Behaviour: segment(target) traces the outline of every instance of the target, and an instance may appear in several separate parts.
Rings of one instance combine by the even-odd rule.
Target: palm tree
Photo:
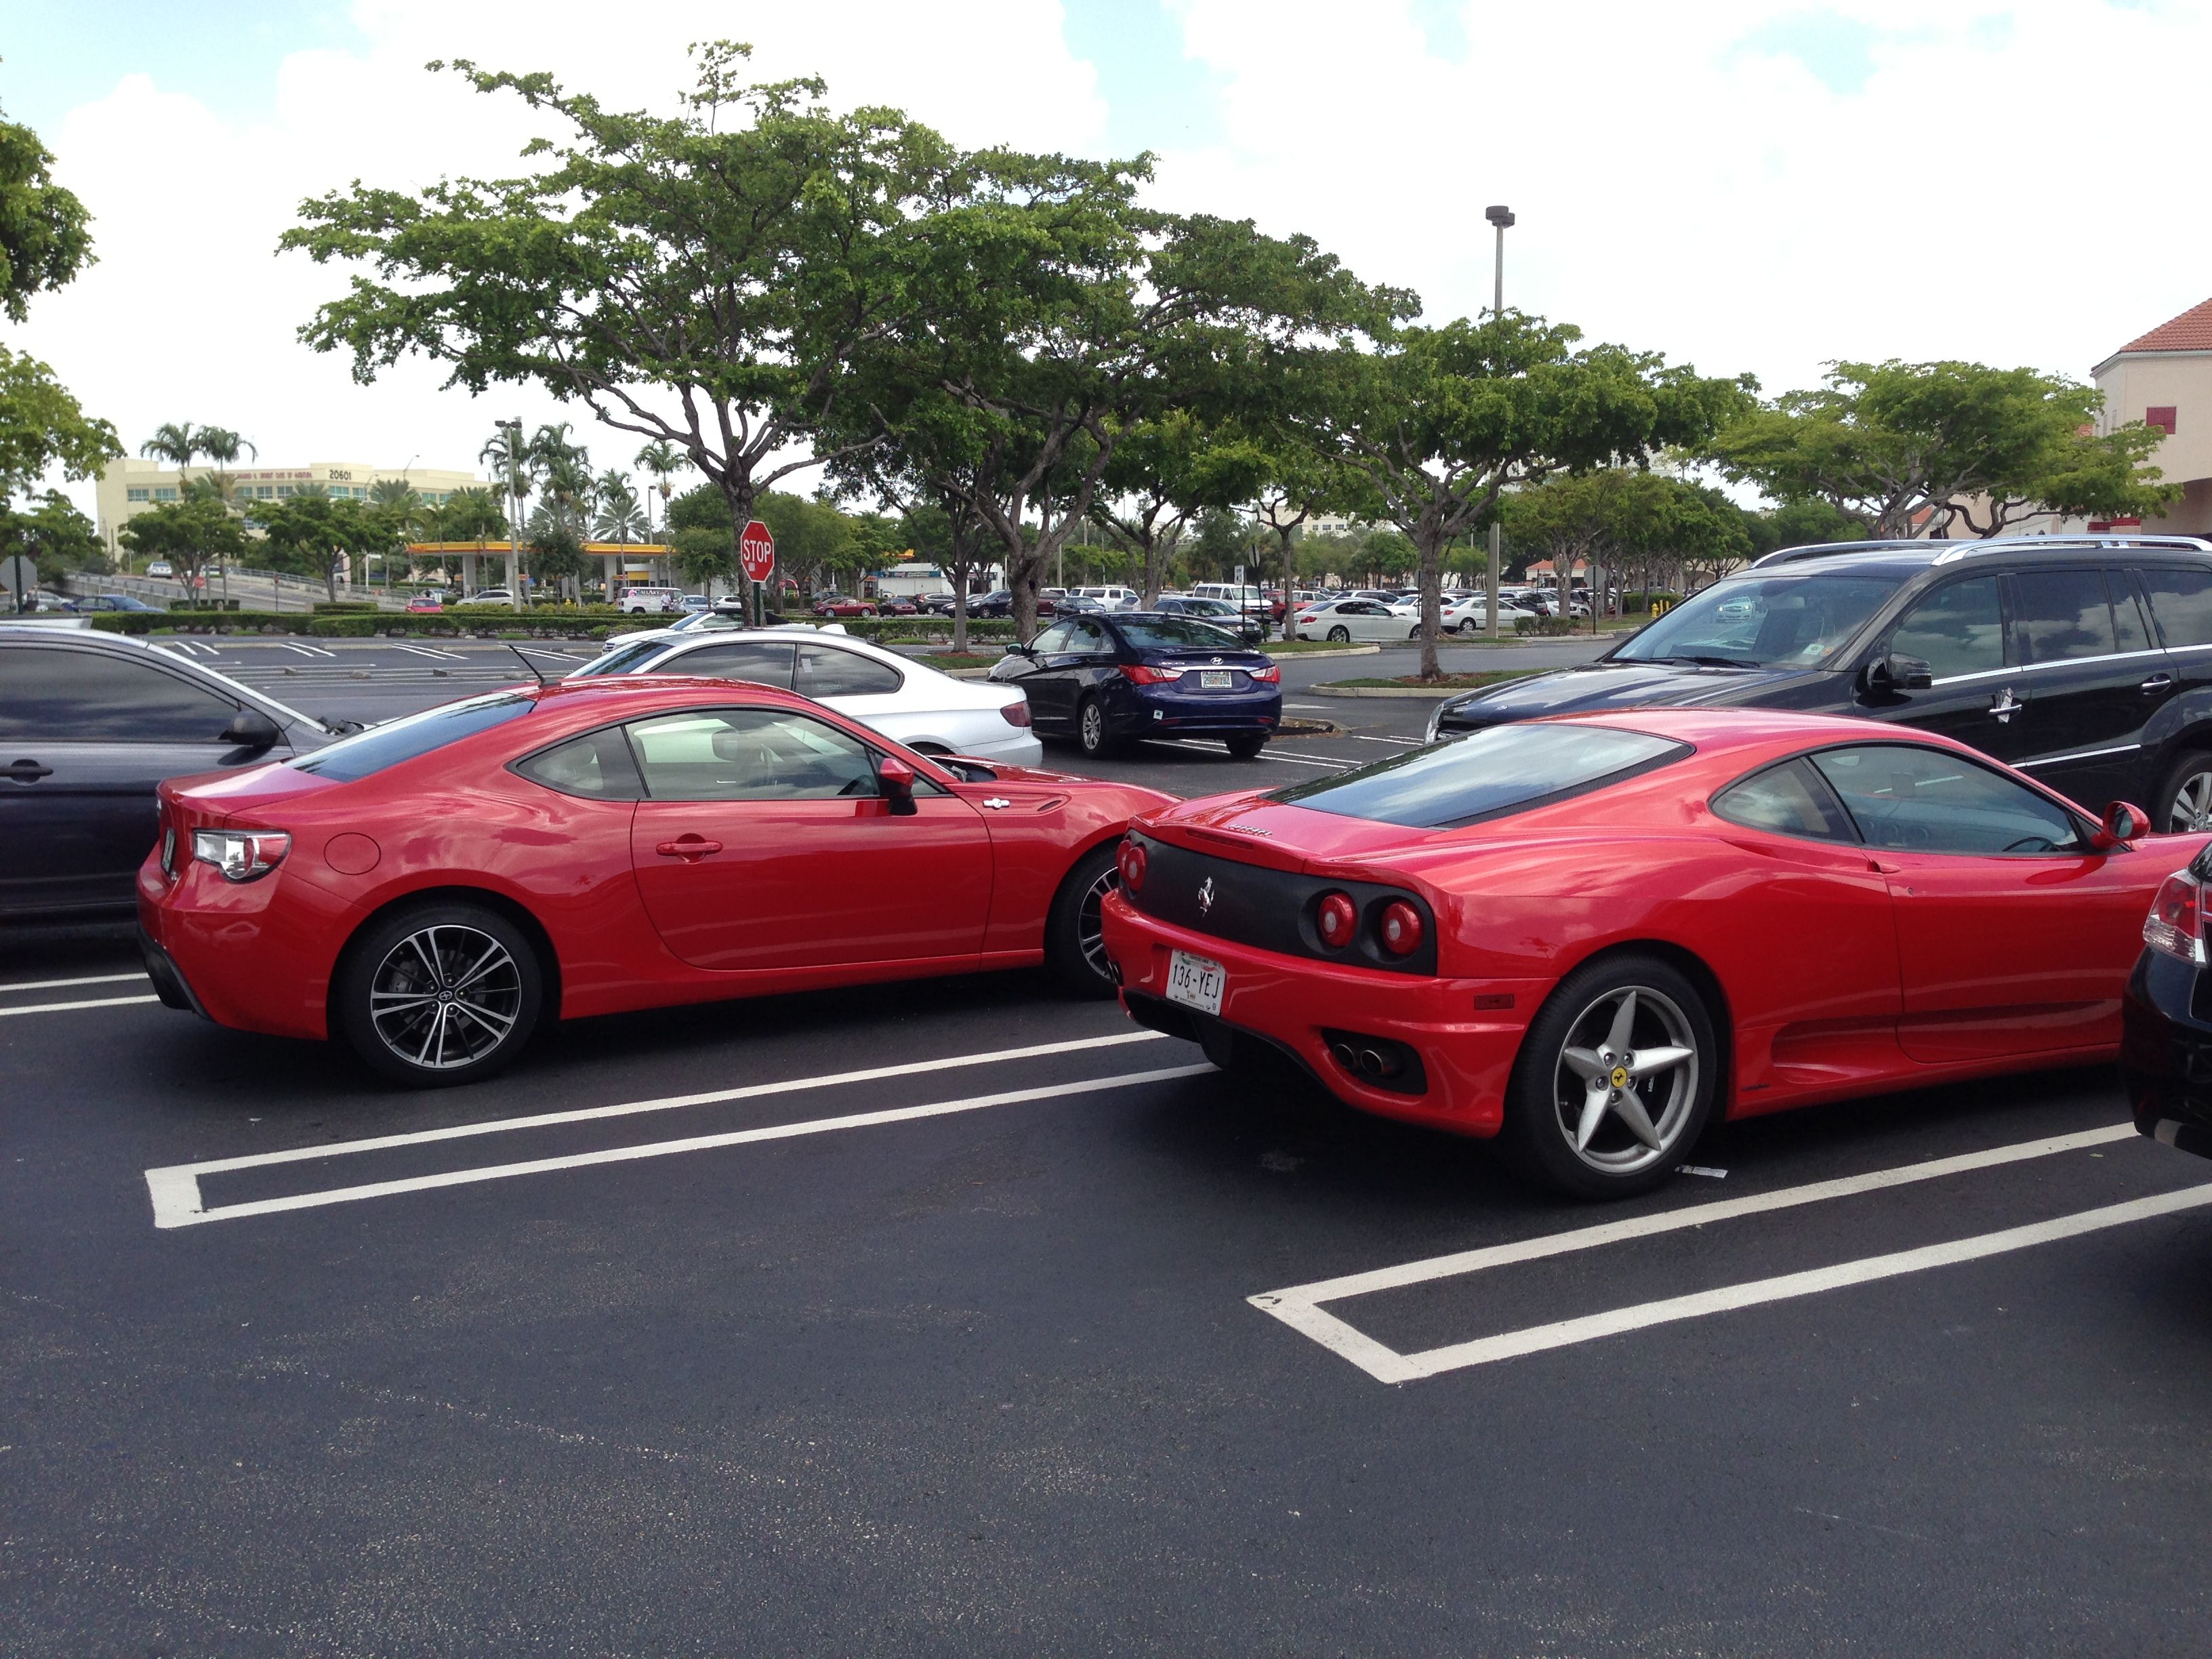
[[[611,540],[625,545],[642,532],[645,515],[633,486],[623,475],[610,470],[597,481],[596,490],[599,511],[593,526],[593,536],[601,540]]]
[[[665,441],[658,441],[642,448],[634,459],[634,464],[655,477],[662,502],[662,526],[665,538],[666,525],[666,507],[672,493],[669,479],[684,466],[684,457]],[[648,512],[647,529],[649,534],[652,526]]]
[[[193,459],[204,452],[204,430],[187,422],[178,423],[163,423],[141,447],[141,455],[170,462],[179,470],[181,500],[183,485],[188,483],[184,475]]]
[[[532,489],[532,453],[530,445],[518,441],[518,429],[503,424],[495,428],[493,436],[480,451],[478,460],[491,466],[509,495],[515,498],[518,506]],[[508,533],[519,541],[519,526],[507,526]],[[506,524],[504,511],[501,521]]]

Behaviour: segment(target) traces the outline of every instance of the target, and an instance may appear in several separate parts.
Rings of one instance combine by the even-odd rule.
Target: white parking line
[[[470,659],[463,653],[436,648],[403,643],[393,645],[393,649],[422,657],[441,660],[465,661]]]
[[[2183,1207],[2182,1194],[2170,1194],[1955,1243],[1656,1302],[1411,1354],[1398,1352],[1322,1308],[1319,1304],[1744,1217],[1891,1188],[2132,1139],[2133,1124],[2124,1124],[1646,1215],[1319,1281],[1249,1297],[1249,1302],[1385,1382],[1399,1382],[1655,1324],[1826,1290],[2015,1249]],[[2212,1202],[2212,1186],[2186,1189],[2195,1203]]]
[[[0,994],[15,992],[67,988],[91,984],[111,983],[145,980],[146,975],[142,970],[131,972],[0,984]]]
[[[290,641],[279,641],[280,648],[306,657],[319,657],[335,659],[337,655],[335,652],[325,647]]]
[[[213,1166],[203,1164],[149,1170],[146,1174],[156,1226],[166,1229],[322,1206],[412,1192],[908,1121],[1012,1104],[1073,1097],[1207,1073],[1212,1066],[1200,1063],[929,1103],[488,1166],[483,1166],[244,1202],[207,1209],[201,1206],[198,1176]],[[268,1158],[226,1160],[221,1167],[240,1168],[284,1160],[283,1154]],[[331,1150],[361,1150],[358,1145]]]
[[[1390,736],[1379,736],[1363,734],[1354,734],[1359,740],[1388,744],[1409,747],[1419,747],[1424,745],[1424,740],[1419,738]]]
[[[528,654],[556,658],[566,661],[587,661],[595,659],[594,658],[539,647],[517,645],[513,648]]]
[[[15,1007],[0,1008],[0,1018],[58,1012],[137,1005],[158,1002],[158,997],[150,995],[67,1001]]]
[[[1260,758],[1333,771],[1351,769],[1347,763],[1326,762],[1288,755],[1272,746],[1262,750]],[[1196,739],[1182,738],[1163,740],[1173,745],[1219,753],[1227,753],[1225,744]]]

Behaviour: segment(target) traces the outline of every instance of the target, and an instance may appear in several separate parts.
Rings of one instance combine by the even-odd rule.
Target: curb
[[[1459,695],[1466,691],[1486,689],[1480,687],[1357,687],[1322,683],[1304,688],[1304,692],[1337,697],[1400,698],[1441,699]]]
[[[1263,644],[1259,648],[1269,655],[1279,655],[1286,660],[1313,657],[1346,657],[1380,653],[1383,647],[1376,644],[1334,646],[1321,650],[1274,652]]]

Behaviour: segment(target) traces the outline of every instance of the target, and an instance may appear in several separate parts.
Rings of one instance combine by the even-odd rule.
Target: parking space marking
[[[986,1051],[622,1103],[453,1125],[444,1127],[200,1162],[149,1172],[149,1182],[155,1175],[199,1176],[511,1132],[732,1102],[910,1076],[966,1066],[1002,1063],[1164,1040],[1164,1034],[1145,1030],[993,1051]]]
[[[335,652],[325,647],[289,641],[279,641],[280,648],[299,655],[312,658],[318,656],[335,659],[337,655]]]
[[[483,1166],[203,1208],[198,1177],[215,1165],[200,1164],[149,1170],[145,1172],[157,1228],[167,1229],[313,1208],[375,1198],[574,1169],[893,1124],[1033,1102],[1070,1097],[1208,1073],[1215,1068],[1203,1062],[934,1103],[499,1164]],[[220,1167],[239,1169],[292,1159],[278,1154],[223,1161]],[[331,1152],[362,1150],[357,1143],[327,1149]]]
[[[1322,761],[1291,756],[1272,746],[1262,750],[1259,758],[1334,771],[1351,769],[1349,763]],[[1225,744],[1194,739],[1159,739],[1174,746],[1206,750],[1210,753],[1227,753]]]
[[[514,649],[528,654],[555,658],[562,660],[576,662],[593,660],[594,658],[539,647],[525,646],[514,646]]]
[[[0,1018],[59,1012],[155,1003],[159,1001],[158,996],[149,995],[65,1001],[15,1007],[0,1008]]]
[[[1822,1291],[2043,1243],[2045,1229],[2053,1239],[2189,1206],[2172,1194],[1966,1240],[1640,1305],[1410,1354],[1393,1350],[1323,1308],[1321,1304],[1711,1224],[1882,1190],[2134,1139],[2138,1132],[2127,1123],[1667,1211],[1394,1266],[1255,1295],[1248,1301],[1382,1381],[1396,1383],[1656,1324]],[[2212,1186],[2185,1189],[2194,1203],[2212,1202]]]
[[[34,990],[69,988],[93,984],[145,981],[146,974],[140,970],[125,973],[99,975],[0,984],[0,994]]]
[[[1406,747],[1424,747],[1424,740],[1420,738],[1393,736],[1381,736],[1364,734],[1354,734],[1359,740]]]
[[[466,661],[470,659],[465,654],[448,650],[404,643],[398,643],[392,647],[396,650],[418,656],[443,660]]]

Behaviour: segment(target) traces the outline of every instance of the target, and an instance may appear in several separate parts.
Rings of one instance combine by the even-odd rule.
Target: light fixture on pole
[[[520,471],[522,461],[522,422],[520,417],[501,423],[511,434],[507,456],[507,494],[510,529],[509,546],[505,563],[509,604],[520,607],[522,599],[520,567]]]
[[[1502,558],[1502,526],[1494,513],[1489,530],[1487,565],[1486,582],[1487,602],[1486,636],[1493,641],[1500,638],[1500,568]],[[1485,217],[1495,229],[1495,268],[1492,316],[1494,323],[1502,322],[1504,231],[1516,222],[1516,216],[1508,206],[1495,204],[1486,208]]]

